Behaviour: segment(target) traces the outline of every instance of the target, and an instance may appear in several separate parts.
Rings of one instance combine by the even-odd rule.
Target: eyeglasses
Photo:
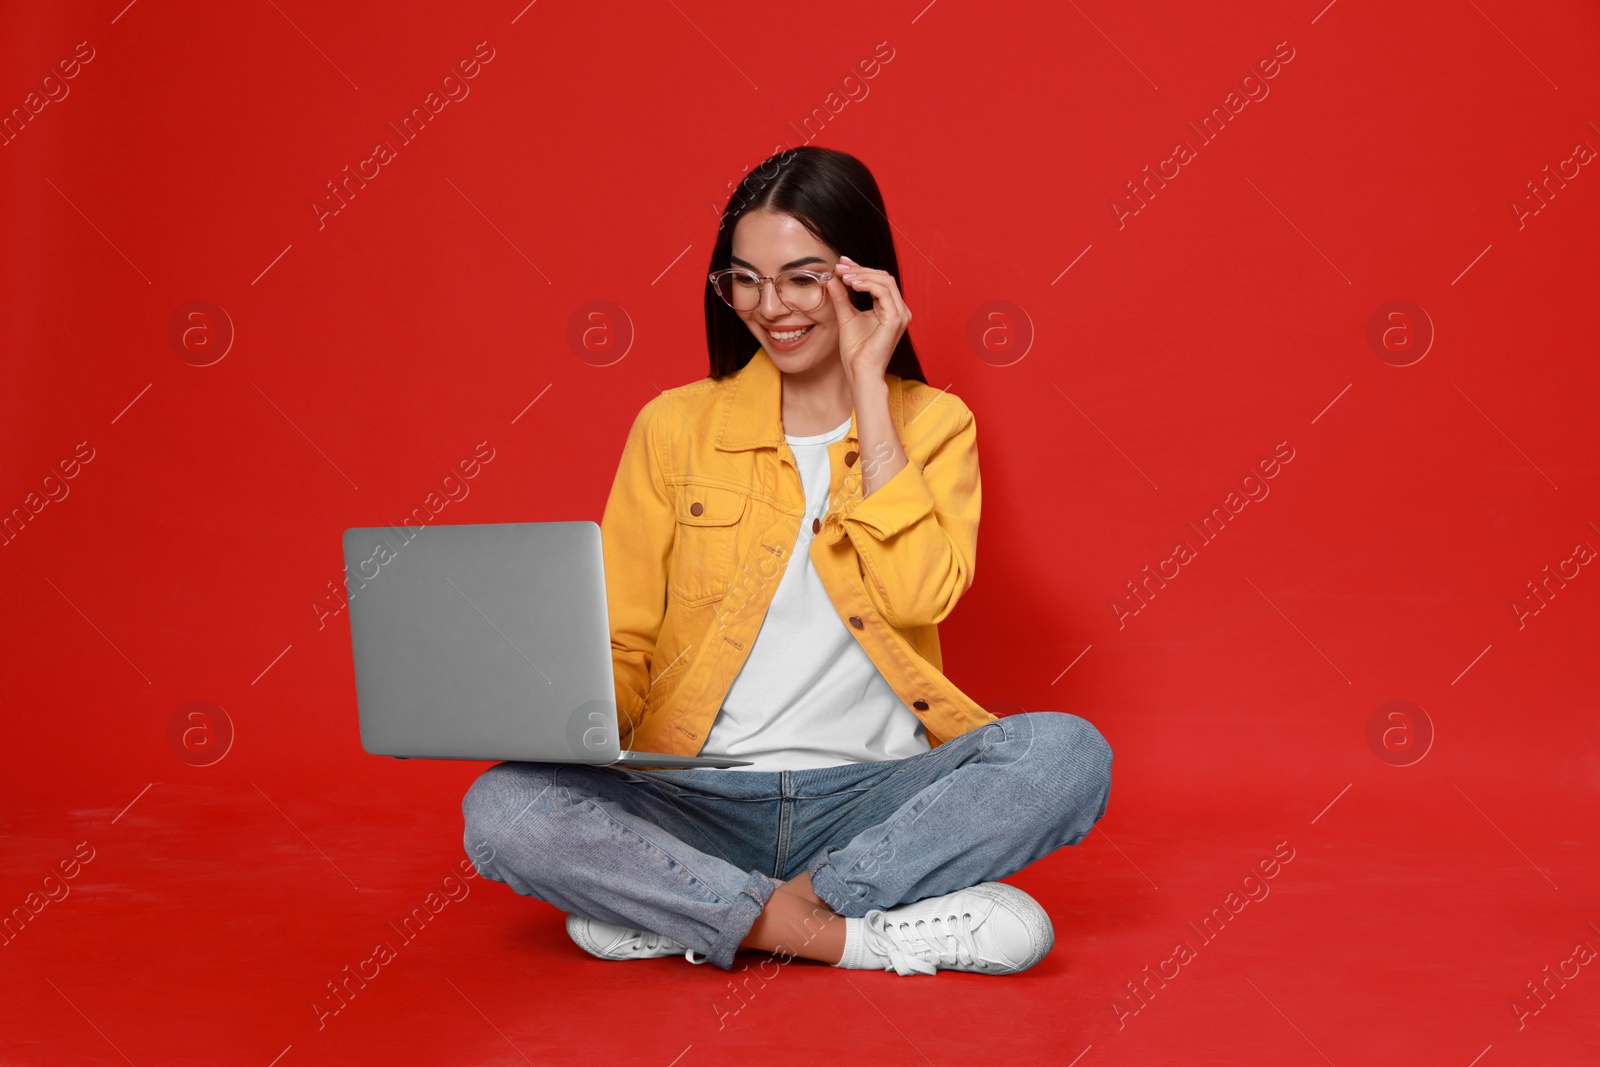
[[[826,294],[825,284],[833,277],[832,272],[821,273],[807,270],[792,270],[780,272],[776,277],[764,276],[746,268],[732,268],[713,272],[708,276],[710,283],[725,302],[736,311],[752,311],[760,304],[766,282],[773,281],[779,301],[793,311],[810,312],[821,306]]]

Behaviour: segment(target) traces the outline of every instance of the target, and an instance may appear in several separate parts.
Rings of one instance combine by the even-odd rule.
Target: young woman
[[[592,955],[616,960],[678,955],[731,970],[737,949],[754,949],[848,967],[931,974],[940,968],[1003,974],[1028,969],[1053,947],[1053,924],[1033,897],[998,881],[1062,846],[1079,843],[1108,807],[1111,748],[1091,723],[1067,712],[991,715],[943,676],[937,628],[973,580],[980,497],[974,415],[955,395],[928,386],[912,347],[891,231],[875,179],[854,156],[809,145],[774,156],[743,180],[721,218],[705,300],[711,376],[652,398],[633,422],[601,524],[622,747],[647,751],[730,756],[751,762],[738,769],[649,769],[506,761],[483,772],[463,799],[466,847],[483,875],[567,911],[570,937]]]

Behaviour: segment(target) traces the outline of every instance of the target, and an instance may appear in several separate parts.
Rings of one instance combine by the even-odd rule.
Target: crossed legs
[[[759,832],[773,798],[765,775],[745,797],[740,780],[693,771],[659,776],[547,764],[500,764],[484,772],[463,800],[466,845],[483,875],[565,910],[609,923],[655,931],[700,951],[725,970],[741,947],[840,963],[846,940],[844,919],[937,896],[1007,876],[1063,845],[1077,844],[1107,809],[1111,748],[1087,721],[1061,712],[1016,714],[952,739],[929,753],[885,765],[801,773],[809,783],[832,771],[842,783],[872,777],[872,787],[852,792],[842,817],[795,824],[794,856],[811,855],[800,873],[782,884],[761,872]],[[696,792],[685,787],[703,777],[715,783],[716,792]],[[716,834],[745,847],[747,855],[721,849]]]

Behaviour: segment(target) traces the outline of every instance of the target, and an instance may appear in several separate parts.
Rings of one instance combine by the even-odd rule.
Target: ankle
[[[882,970],[888,966],[888,961],[873,950],[868,941],[865,931],[865,919],[856,917],[841,917],[846,929],[840,959],[832,965],[845,969],[861,969]]]
[[[825,905],[792,894],[775,892],[755,920],[739,948],[775,952],[831,963],[840,957],[845,936],[844,920]]]

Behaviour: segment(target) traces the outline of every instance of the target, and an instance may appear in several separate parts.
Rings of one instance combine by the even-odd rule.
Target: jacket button
[[[852,450],[845,453],[843,458],[844,462],[847,467],[853,466],[858,456],[857,452]]]
[[[858,616],[850,616],[849,619],[850,624],[855,628],[860,629],[864,628],[864,621]]]
[[[700,502],[696,501],[691,505],[690,510],[691,514],[698,516],[704,512],[704,505]]]
[[[822,523],[820,517],[813,519],[812,529],[814,533],[820,533],[822,527]]]
[[[912,706],[918,710],[927,710],[929,706],[927,701],[919,699],[914,702]]]

